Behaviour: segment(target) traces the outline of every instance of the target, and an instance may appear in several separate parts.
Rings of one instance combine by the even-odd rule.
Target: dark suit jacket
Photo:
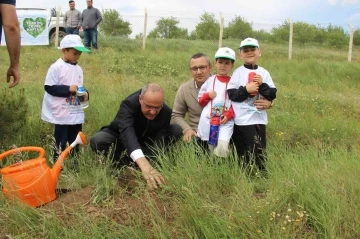
[[[122,145],[127,151],[129,156],[134,150],[143,148],[140,146],[148,143],[152,144],[161,143],[164,134],[162,132],[168,131],[170,124],[172,110],[165,103],[159,113],[154,120],[147,120],[142,113],[139,98],[141,90],[139,90],[129,96],[124,100],[122,102],[115,118],[108,126],[105,126],[101,129],[112,134],[120,139]]]

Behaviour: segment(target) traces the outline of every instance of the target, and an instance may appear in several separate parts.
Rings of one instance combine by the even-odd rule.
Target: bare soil
[[[39,210],[50,213],[48,215],[54,215],[66,225],[72,223],[72,215],[85,213],[92,218],[104,218],[112,220],[117,223],[124,225],[129,225],[133,222],[131,217],[136,214],[139,215],[149,215],[149,217],[142,217],[149,226],[151,225],[150,221],[146,222],[146,218],[150,218],[150,210],[153,210],[167,221],[170,222],[174,220],[168,215],[174,215],[168,211],[172,211],[173,206],[162,200],[157,196],[156,191],[145,191],[139,195],[138,190],[139,180],[129,169],[121,178],[118,182],[119,188],[126,190],[124,194],[123,192],[118,198],[116,195],[110,205],[96,204],[92,203],[92,195],[94,191],[95,187],[87,187],[73,190],[63,189],[57,189],[57,198],[53,201],[40,207]],[[152,206],[151,209],[148,207],[150,202]]]

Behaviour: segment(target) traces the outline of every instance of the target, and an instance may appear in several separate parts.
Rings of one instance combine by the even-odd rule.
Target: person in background
[[[98,48],[97,36],[98,34],[97,28],[98,24],[102,21],[102,17],[100,11],[96,8],[93,7],[93,1],[91,0],[87,0],[87,9],[83,10],[83,11],[81,15],[80,25],[82,26],[84,33],[84,42],[85,46],[89,49],[91,49],[91,47],[95,50],[99,49]]]
[[[230,151],[229,146],[230,140],[233,133],[234,121],[233,122],[234,112],[231,105],[231,101],[227,94],[227,88],[230,78],[231,70],[233,69],[236,56],[235,52],[231,49],[227,47],[223,47],[218,49],[215,55],[215,66],[217,73],[209,77],[200,89],[198,97],[200,105],[204,107],[201,114],[197,133],[201,140],[207,141],[210,151],[214,154],[220,157],[227,157]],[[214,117],[218,118],[220,122],[218,139],[216,145],[210,140],[210,129],[211,121]]]
[[[265,99],[271,102],[275,99],[277,90],[271,77],[269,72],[262,67],[257,65],[257,61],[261,55],[261,51],[257,40],[253,38],[247,38],[240,43],[240,59],[245,63],[234,71],[228,85],[228,94],[232,104],[235,115],[234,119],[235,123],[234,130],[232,138],[240,161],[247,165],[254,163],[261,170],[265,170],[265,163],[266,159],[265,155],[266,145],[266,125],[268,122],[265,105],[256,102],[257,99]]]
[[[115,151],[111,158],[116,161],[121,166],[131,166],[134,162],[140,169],[147,184],[151,188],[156,188],[164,183],[164,177],[149,163],[150,158],[155,160],[153,149],[157,147],[166,149],[179,138],[181,137],[181,129],[179,125],[175,124],[170,124],[172,110],[164,102],[164,93],[162,87],[155,83],[150,83],[141,89],[133,93],[121,102],[120,107],[114,119],[109,125],[104,127],[90,139],[90,146],[93,151],[108,154],[113,145]]]
[[[76,94],[78,87],[83,86],[84,80],[82,68],[77,64],[82,52],[90,52],[82,43],[80,36],[71,34],[64,37],[60,44],[60,48],[63,56],[50,66],[46,78],[44,87],[45,91],[43,100],[41,117],[44,121],[55,124],[54,135],[56,146],[54,150],[54,160],[56,160],[60,152],[66,148],[66,144],[74,142],[79,131],[82,131],[82,125],[84,122],[84,111],[81,106],[80,102],[77,98]],[[78,152],[78,146],[75,147],[74,152]],[[89,99],[87,93],[85,96],[85,100]]]
[[[0,0],[0,40],[1,42],[2,28],[4,29],[5,38],[10,60],[10,65],[6,74],[7,78],[8,84],[13,76],[13,81],[9,87],[11,88],[17,85],[20,81],[20,51],[21,43],[20,28],[15,6],[16,4],[16,0]]]
[[[192,79],[182,84],[179,88],[176,94],[173,107],[172,116],[172,120],[182,128],[183,136],[184,141],[190,142],[193,136],[197,137],[197,130],[201,113],[203,108],[198,101],[198,97],[199,91],[204,82],[210,77],[212,68],[209,57],[203,53],[197,53],[191,57],[189,64],[190,66],[190,70],[192,75]],[[189,116],[189,124],[185,119],[186,114],[190,115]]]
[[[65,30],[67,34],[75,34],[79,35],[79,29],[81,28],[80,23],[81,16],[81,12],[75,9],[75,2],[72,0],[70,0],[69,3],[70,10],[67,11],[64,16],[64,24]]]

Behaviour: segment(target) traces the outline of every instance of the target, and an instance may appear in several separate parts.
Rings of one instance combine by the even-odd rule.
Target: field
[[[354,48],[353,62],[347,62],[347,50],[336,50],[313,46],[295,46],[292,60],[288,60],[287,45],[261,44],[263,53],[259,64],[269,70],[278,90],[277,99],[273,108],[268,110],[269,122],[267,129],[268,159],[268,174],[266,178],[254,173],[246,173],[233,159],[223,160],[201,156],[194,145],[180,142],[168,153],[158,152],[158,158],[162,165],[159,169],[166,178],[166,185],[158,190],[147,192],[145,182],[137,171],[113,168],[110,161],[103,157],[92,153],[88,146],[83,146],[79,158],[68,158],[59,179],[56,200],[36,209],[8,200],[0,192],[0,238],[350,238],[360,238],[360,145],[359,110],[360,66],[360,49]],[[90,91],[90,105],[85,112],[84,132],[88,138],[113,119],[123,98],[149,82],[156,82],[164,86],[166,102],[171,108],[178,86],[192,77],[187,65],[192,54],[205,51],[212,59],[217,47],[217,42],[174,40],[155,40],[148,42],[146,50],[141,51],[141,41],[121,39],[101,38],[100,49],[96,54],[83,54],[79,63],[84,70],[85,86]],[[44,91],[43,86],[48,66],[61,56],[60,51],[52,47],[22,47],[21,60],[22,81],[20,85],[9,91],[4,78],[8,63],[6,48],[1,48],[1,81],[0,98],[3,103],[24,94],[26,101],[22,102],[28,113],[18,115],[20,106],[11,113],[14,121],[27,120],[19,133],[1,135],[0,153],[14,147],[34,145],[46,149],[48,162],[52,165],[53,126],[40,120],[41,107]],[[224,41],[222,45],[237,49],[239,41]],[[9,125],[10,118],[1,119],[0,128]],[[10,164],[10,160],[0,163],[3,167]],[[32,158],[24,153],[22,160]],[[240,61],[235,62],[236,67],[241,65]]]

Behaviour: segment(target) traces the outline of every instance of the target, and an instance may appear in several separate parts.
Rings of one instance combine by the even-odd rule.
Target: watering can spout
[[[87,141],[85,136],[80,130],[74,142],[71,143],[70,146],[65,149],[59,156],[56,162],[51,170],[54,181],[58,182],[57,181],[59,177],[62,166],[64,161],[67,157],[72,149],[79,144],[86,144]]]

